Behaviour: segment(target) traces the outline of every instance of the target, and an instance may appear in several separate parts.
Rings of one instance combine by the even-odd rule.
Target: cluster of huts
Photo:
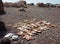
[[[39,7],[56,7],[60,8],[60,5],[59,4],[55,4],[47,3],[46,4],[42,3],[37,3],[36,5]]]
[[[17,8],[24,7],[24,8],[27,8],[27,5],[33,5],[33,6],[37,6],[37,7],[56,7],[56,8],[60,8],[60,4],[51,4],[51,3],[46,3],[45,5],[44,3],[38,3],[35,5],[34,3],[27,4],[26,1],[20,1],[15,3],[8,3],[8,2],[2,3],[2,0],[0,0],[0,13],[2,13],[3,10],[3,13],[6,13],[4,12],[4,6],[6,7],[17,7]],[[4,5],[4,6],[3,6]]]
[[[21,7],[25,7],[26,8],[27,7],[26,2],[27,1],[20,1],[16,3],[11,3],[5,2],[4,5],[6,7],[19,7],[17,8]]]
[[[0,14],[5,14],[4,7],[22,7],[27,8],[27,6],[26,1],[20,1],[16,3],[9,3],[7,2],[3,3],[2,0],[0,0]]]
[[[27,7],[27,5],[32,5],[40,7],[55,7],[60,8],[60,5],[59,4],[55,4],[47,3],[46,4],[42,3],[37,3],[36,5],[33,3],[27,4],[26,1],[20,1],[16,3],[11,3],[5,2],[4,5],[6,7],[19,7],[17,8],[22,7],[28,8]]]

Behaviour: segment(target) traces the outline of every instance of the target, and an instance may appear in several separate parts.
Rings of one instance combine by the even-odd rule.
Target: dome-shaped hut
[[[44,7],[45,6],[44,3],[37,3],[36,5],[39,7]]]
[[[27,7],[26,1],[22,0],[20,0],[18,3],[19,6],[22,7]]]

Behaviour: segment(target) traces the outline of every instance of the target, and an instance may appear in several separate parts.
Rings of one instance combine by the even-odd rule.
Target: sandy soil
[[[21,12],[20,13],[19,8],[5,8],[6,14],[4,15],[0,15],[0,20],[4,22],[5,22],[6,26],[7,24],[11,24],[22,21],[26,19],[30,19],[35,18],[41,20],[45,20],[52,23],[57,25],[57,27],[53,28],[52,28],[49,30],[43,32],[35,36],[34,35],[35,40],[28,41],[24,39],[23,39],[21,36],[19,41],[23,44],[60,44],[60,8],[45,8],[39,7],[41,8],[37,7],[33,7],[35,6],[24,9],[27,11],[25,12]],[[15,30],[11,28],[7,28],[11,31],[8,32],[16,32],[11,30]]]

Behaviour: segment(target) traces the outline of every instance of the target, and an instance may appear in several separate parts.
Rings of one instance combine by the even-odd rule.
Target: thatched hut
[[[60,8],[60,4],[55,4],[56,8]]]
[[[5,14],[4,8],[2,0],[0,0],[0,15],[3,14]]]
[[[20,7],[27,7],[26,1],[19,1],[18,4]]]
[[[44,3],[37,3],[36,5],[39,7],[45,7]]]

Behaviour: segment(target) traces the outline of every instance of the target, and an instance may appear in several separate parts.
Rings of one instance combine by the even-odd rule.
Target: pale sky
[[[60,4],[60,0],[26,0],[28,4],[29,3],[35,3],[35,4],[39,2],[48,3],[56,4]],[[17,2],[21,0],[19,0],[3,0],[3,2]]]

